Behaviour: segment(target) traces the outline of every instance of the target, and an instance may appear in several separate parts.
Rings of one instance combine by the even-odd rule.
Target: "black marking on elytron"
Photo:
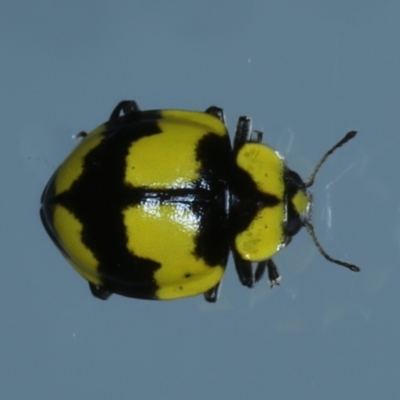
[[[153,261],[135,256],[128,251],[126,246],[127,237],[121,211],[132,201],[132,196],[126,196],[127,188],[123,185],[126,165],[126,158],[131,144],[142,137],[162,133],[156,122],[151,123],[147,120],[138,122],[134,125],[126,125],[105,133],[105,139],[85,156],[83,174],[72,184],[71,189],[56,197],[56,201],[69,210],[83,224],[82,241],[93,253],[99,264],[98,272],[105,288],[111,291],[128,296],[143,298],[155,298],[156,285],[154,283],[153,274],[161,266]],[[141,199],[137,193],[137,202]],[[116,275],[120,280],[113,280]]]
[[[119,137],[121,130],[126,131],[127,129],[129,135],[137,140],[143,137],[162,132],[157,123],[162,117],[162,114],[160,110],[136,111],[129,112],[128,114],[117,117],[113,116],[115,109],[109,121],[105,123],[106,128],[103,134],[106,137],[117,135]],[[156,131],[152,130],[156,129]]]
[[[222,137],[214,134],[210,134],[204,136],[199,142],[196,151],[196,158],[201,164],[199,184],[200,184],[200,190],[196,192],[196,202],[194,202],[194,211],[197,215],[201,215],[199,233],[196,239],[196,244],[195,255],[204,259],[208,265],[212,266],[221,265],[226,266],[229,250],[228,215],[226,207],[228,192],[227,180],[228,170],[231,160],[231,147],[228,134]],[[207,188],[201,189],[207,185]]]

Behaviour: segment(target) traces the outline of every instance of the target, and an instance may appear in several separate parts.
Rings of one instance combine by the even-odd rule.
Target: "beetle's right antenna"
[[[357,266],[334,258],[329,255],[328,255],[319,242],[315,234],[313,226],[308,220],[303,220],[303,224],[306,228],[314,243],[314,244],[322,255],[329,261],[336,264],[344,267],[349,269],[354,272],[359,272],[360,268]]]
[[[305,184],[306,187],[309,187],[313,185],[316,175],[318,172],[323,163],[325,162],[329,155],[330,155],[338,148],[353,138],[354,138],[357,133],[357,131],[350,131],[335,145],[329,150],[325,153],[314,169],[312,173]]]

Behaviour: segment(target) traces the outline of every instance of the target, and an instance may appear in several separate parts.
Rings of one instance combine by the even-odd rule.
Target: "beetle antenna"
[[[344,267],[349,269],[354,272],[359,272],[360,268],[357,266],[334,258],[329,255],[328,255],[319,242],[315,234],[313,226],[308,220],[304,220],[303,223],[306,228],[307,231],[311,237],[316,247],[321,254],[323,256],[329,261],[336,264]]]
[[[316,175],[318,172],[323,163],[325,162],[329,155],[330,155],[338,148],[353,138],[354,138],[357,133],[357,131],[349,131],[340,141],[329,150],[325,153],[314,169],[312,173],[305,184],[306,187],[309,187],[313,185]]]

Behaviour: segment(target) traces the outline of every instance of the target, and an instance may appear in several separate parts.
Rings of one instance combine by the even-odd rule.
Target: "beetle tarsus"
[[[93,294],[93,296],[98,298],[102,300],[107,300],[112,294],[113,293],[104,288],[100,286],[94,285],[93,283],[89,282],[89,286],[92,294]]]

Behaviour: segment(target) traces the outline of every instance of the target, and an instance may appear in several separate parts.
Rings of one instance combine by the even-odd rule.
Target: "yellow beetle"
[[[109,120],[89,133],[81,132],[82,141],[56,171],[47,185],[42,196],[41,219],[50,237],[71,264],[89,283],[92,292],[97,298],[106,299],[113,293],[135,298],[167,300],[203,294],[208,302],[215,302],[218,297],[218,290],[231,250],[239,278],[243,285],[250,287],[260,280],[266,268],[272,286],[279,282],[280,276],[272,258],[304,226],[308,230],[321,254],[330,261],[358,272],[357,266],[335,259],[326,254],[316,239],[310,220],[311,197],[306,189],[313,184],[316,173],[329,154],[356,135],[353,130],[324,155],[307,182],[303,182],[298,174],[289,169],[276,151],[261,143],[262,133],[252,131],[250,117],[240,117],[232,147],[229,137],[222,108],[210,107],[204,112],[176,110],[160,110],[140,111],[135,101],[122,101],[114,109]],[[258,264],[253,271],[252,263]]]

